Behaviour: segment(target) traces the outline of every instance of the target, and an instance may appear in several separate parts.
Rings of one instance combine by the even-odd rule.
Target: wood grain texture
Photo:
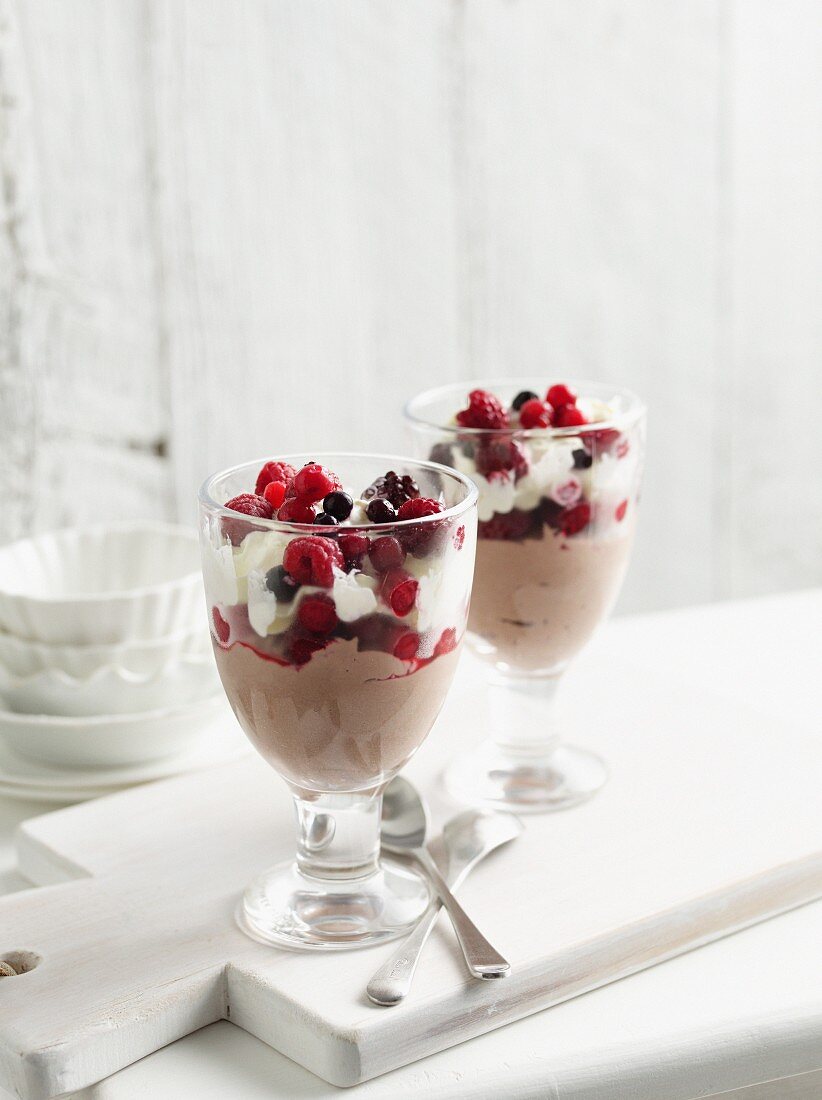
[[[821,396],[819,311],[822,157],[819,55],[822,9],[811,0],[791,4],[600,0],[426,0],[410,6],[383,0],[284,0],[141,2],[1,0],[0,401],[2,539],[94,515],[192,517],[194,494],[206,471],[257,454],[319,448],[403,449],[400,408],[412,392],[444,380],[533,371],[620,380],[646,395],[650,406],[649,458],[640,540],[621,606],[640,610],[822,581],[822,458],[818,432],[794,425],[796,402],[813,409]]]
[[[378,960],[376,951],[350,952],[334,957],[275,951],[242,937],[231,920],[237,894],[255,872],[291,852],[289,798],[259,759],[146,787],[25,823],[18,834],[21,869],[45,888],[0,899],[0,922],[9,948],[33,950],[45,960],[28,976],[0,981],[0,1068],[25,1096],[40,1096],[83,1086],[207,1023],[225,1017],[326,1079],[343,1086],[366,1080],[678,954],[822,895],[822,825],[813,795],[822,779],[816,737],[679,679],[619,661],[613,649],[576,671],[574,716],[593,747],[611,756],[613,778],[598,797],[572,813],[532,819],[522,837],[479,867],[461,891],[467,908],[511,961],[513,973],[501,983],[476,983],[467,977],[451,931],[440,922],[419,968],[413,996],[398,1009],[376,1010],[362,992]],[[813,1053],[820,1017],[810,1009],[802,1019],[777,1000],[770,1019],[697,1037],[682,1033],[676,1043],[690,1049],[702,1043],[702,1064],[731,1087],[752,1079],[736,1075],[729,1048],[746,1060],[768,1030],[776,1037],[767,1057],[757,1063],[763,1077],[819,1068]],[[436,779],[447,754],[471,746],[482,709],[482,668],[468,664],[435,732],[408,772],[428,792],[439,821],[451,810],[437,792]],[[639,1053],[632,1075],[637,1100],[654,1100],[658,1064],[672,1040],[663,1036]],[[774,787],[772,761],[779,754],[781,783]],[[608,708],[608,727],[596,719]]]

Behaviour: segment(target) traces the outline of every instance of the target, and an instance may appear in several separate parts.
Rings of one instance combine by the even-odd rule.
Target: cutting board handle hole
[[[36,953],[28,950],[15,950],[0,954],[0,978],[18,976],[35,969],[42,961],[42,957]]]

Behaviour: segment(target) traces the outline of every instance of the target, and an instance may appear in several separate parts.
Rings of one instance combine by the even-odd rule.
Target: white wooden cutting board
[[[466,906],[513,964],[513,974],[503,982],[479,983],[467,978],[450,929],[442,919],[421,964],[411,998],[397,1009],[380,1009],[367,1002],[363,986],[392,946],[321,956],[284,952],[253,943],[233,927],[233,911],[239,892],[256,871],[289,855],[292,843],[289,800],[279,780],[256,758],[203,773],[165,781],[26,822],[18,838],[21,870],[44,887],[0,899],[0,957],[14,950],[33,950],[43,961],[28,974],[0,980],[0,1082],[31,1099],[78,1089],[218,1018],[229,1019],[334,1084],[352,1085],[704,943],[822,894],[822,758],[817,739],[688,684],[624,664],[589,660],[569,677],[564,710],[583,741],[607,754],[614,770],[608,787],[589,804],[554,816],[529,818],[524,836],[481,866],[462,890]],[[450,810],[436,793],[435,777],[451,752],[472,743],[472,718],[481,708],[481,674],[466,661],[440,723],[407,772],[431,795],[439,820]]]

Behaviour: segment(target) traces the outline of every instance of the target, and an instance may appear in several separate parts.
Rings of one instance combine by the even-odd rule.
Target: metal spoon
[[[468,810],[458,815],[445,825],[440,846],[443,851],[443,859],[438,859],[450,888],[455,890],[478,862],[495,849],[520,835],[524,825],[511,813]],[[436,923],[441,904],[438,897],[429,908],[414,930],[384,964],[378,969],[369,982],[366,991],[371,1001],[382,1006],[390,1006],[400,1003],[409,993],[421,953]]]
[[[384,795],[381,830],[381,842],[384,849],[407,856],[415,861],[426,873],[437,894],[448,912],[470,972],[477,978],[503,977],[510,969],[510,965],[488,942],[453,895],[435,863],[424,846],[428,822],[426,808],[415,788],[405,779],[397,777],[389,785]]]

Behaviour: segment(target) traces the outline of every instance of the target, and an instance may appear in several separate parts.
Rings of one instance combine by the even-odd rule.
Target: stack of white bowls
[[[0,794],[63,801],[78,800],[236,755],[241,747],[218,680],[206,625],[197,539],[192,531],[163,523],[113,524],[58,531],[0,547]]]

